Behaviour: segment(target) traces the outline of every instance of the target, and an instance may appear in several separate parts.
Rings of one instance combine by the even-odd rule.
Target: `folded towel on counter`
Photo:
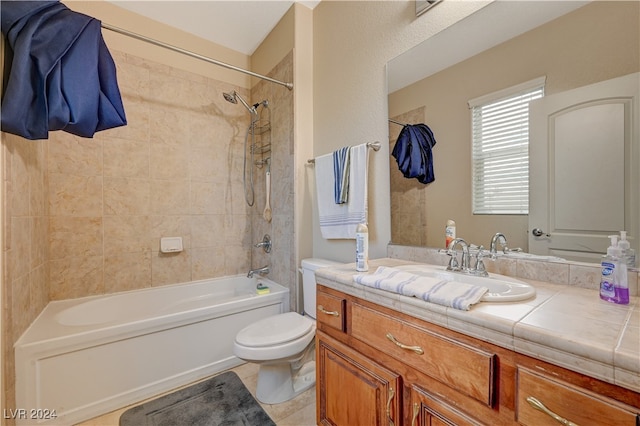
[[[334,175],[334,195],[336,204],[345,204],[348,200],[350,164],[350,147],[347,146],[333,152]]]
[[[315,165],[318,211],[319,215],[319,222],[323,239],[355,239],[356,229],[358,224],[367,222],[367,211],[368,195],[367,191],[368,171],[368,148],[365,143],[350,148],[349,187],[350,196],[348,202],[336,205],[334,195],[333,162],[333,154],[327,154],[316,158]]]
[[[469,310],[472,305],[479,302],[484,294],[489,290],[485,287],[477,286],[464,283],[448,281],[437,278],[427,277],[405,272],[395,268],[385,267],[380,267],[372,274],[362,274],[354,275],[354,281],[359,284],[407,296],[419,298],[426,301],[462,310]]]
[[[91,137],[98,131],[125,125],[126,119],[123,105],[116,78],[116,66],[102,37],[100,21],[88,16],[71,10],[58,1],[3,1],[1,11],[1,29],[7,40],[12,56],[5,67],[10,70],[3,95],[1,125],[3,131],[19,135],[29,139],[46,139],[50,130],[63,130],[82,137]]]

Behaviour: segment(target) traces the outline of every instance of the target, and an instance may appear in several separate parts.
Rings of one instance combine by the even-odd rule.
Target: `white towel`
[[[479,302],[483,295],[489,290],[485,287],[477,286],[464,283],[447,281],[436,278],[420,276],[389,267],[380,267],[372,274],[362,274],[354,275],[354,281],[363,285],[421,299],[430,302],[462,310],[469,310],[472,305]]]
[[[367,206],[368,196],[367,191],[368,169],[368,150],[366,143],[350,148],[349,189],[349,199],[347,203],[341,204],[335,204],[334,191],[333,152],[316,158],[315,163],[317,198],[320,225],[323,238],[328,239],[355,239],[356,228],[358,224],[367,222]]]

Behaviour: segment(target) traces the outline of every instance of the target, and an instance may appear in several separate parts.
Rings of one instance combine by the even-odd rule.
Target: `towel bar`
[[[367,147],[372,149],[375,151],[379,151],[381,147],[381,143],[378,141],[374,141],[376,142],[370,142],[366,143],[366,145]],[[308,159],[307,162],[307,164],[315,164],[315,159]]]

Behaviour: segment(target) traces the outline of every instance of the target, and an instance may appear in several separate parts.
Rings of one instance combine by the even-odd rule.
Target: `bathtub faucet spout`
[[[265,275],[269,273],[270,271],[269,267],[268,265],[263,267],[255,269],[250,269],[247,275],[248,278],[252,278],[256,273],[260,275]]]

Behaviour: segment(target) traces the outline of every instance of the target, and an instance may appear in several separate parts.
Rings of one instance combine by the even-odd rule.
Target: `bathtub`
[[[18,424],[73,424],[102,414],[238,365],[242,363],[232,352],[234,337],[240,329],[265,317],[289,311],[289,289],[267,279],[232,276],[194,282],[78,299],[50,302],[15,344],[16,384],[16,410],[10,413]],[[271,288],[270,294],[257,295],[255,289],[259,281]]]

